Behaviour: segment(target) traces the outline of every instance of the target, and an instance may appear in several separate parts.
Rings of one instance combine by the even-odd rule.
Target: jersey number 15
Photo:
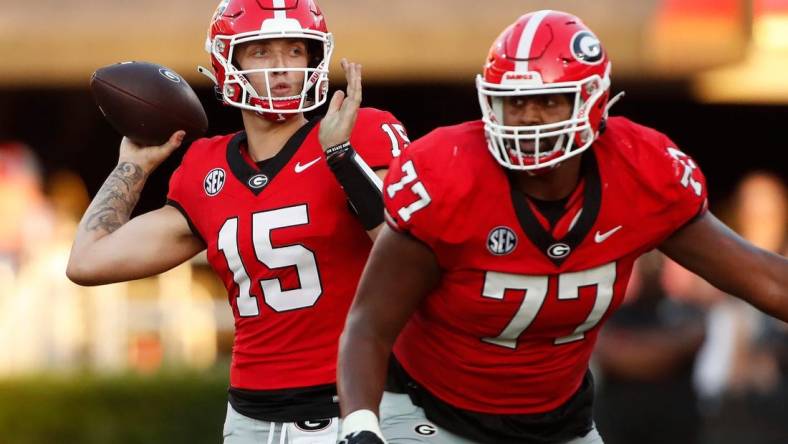
[[[307,206],[305,204],[256,213],[252,215],[252,238],[256,259],[270,269],[296,266],[301,288],[287,290],[283,290],[278,278],[259,280],[264,302],[276,312],[288,311],[313,306],[322,294],[322,287],[314,253],[302,245],[293,245],[274,247],[271,242],[271,232],[276,229],[304,225],[309,222]],[[238,217],[227,219],[219,231],[218,248],[224,255],[239,291],[236,302],[240,317],[259,316],[258,298],[251,294],[251,280],[239,253],[238,242]]]

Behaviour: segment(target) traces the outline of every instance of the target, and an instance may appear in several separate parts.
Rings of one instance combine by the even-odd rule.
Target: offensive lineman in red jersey
[[[341,91],[333,96],[326,117],[309,121],[302,115],[327,101],[328,67],[334,43],[319,9],[312,0],[225,0],[219,5],[211,23],[206,49],[211,53],[212,71],[200,69],[215,81],[225,103],[242,109],[244,132],[195,141],[171,178],[167,206],[128,221],[146,178],[180,143],[183,133],[176,133],[164,146],[140,148],[125,138],[121,144],[119,164],[84,215],[69,261],[68,276],[77,283],[93,285],[145,277],[165,271],[206,249],[209,262],[226,286],[236,326],[224,443],[281,442],[337,442],[339,408],[335,386],[337,341],[374,236],[383,222],[383,207],[380,191],[381,179],[391,159],[408,141],[403,127],[389,112],[361,108],[361,66],[342,60],[348,83],[346,99]]]
[[[340,343],[339,384],[345,443],[401,442],[448,443],[602,443],[592,423],[593,380],[587,366],[600,326],[621,303],[635,258],[655,247],[728,293],[738,295],[769,314],[788,321],[788,260],[747,244],[707,211],[705,181],[697,165],[663,134],[620,117],[607,118],[611,65],[597,38],[577,17],[552,10],[523,15],[495,41],[477,85],[483,120],[438,129],[414,143],[391,166],[383,188],[388,226],[381,232],[364,273]],[[375,413],[380,402],[380,428]]]

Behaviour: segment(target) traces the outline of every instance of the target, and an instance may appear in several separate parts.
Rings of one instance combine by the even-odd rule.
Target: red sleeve
[[[638,192],[637,200],[631,203],[637,209],[639,219],[643,221],[642,231],[648,240],[639,248],[644,252],[656,247],[678,230],[690,223],[706,212],[707,196],[705,179],[696,162],[686,154],[678,149],[677,145],[664,135],[651,129],[638,134],[641,143],[635,151],[632,173],[636,175],[644,188]]]
[[[186,158],[184,155],[184,160],[173,173],[170,178],[166,204],[176,208],[185,218],[193,234],[198,238],[204,241],[203,237],[196,227],[193,222],[192,214],[194,213],[192,200],[187,191],[188,187],[185,186],[187,169],[186,165]]]
[[[169,187],[167,195],[167,202],[172,201],[180,203],[184,200],[183,197],[182,177],[184,168],[181,163],[172,174],[169,181]]]
[[[421,147],[419,141],[393,160],[384,181],[383,194],[385,209],[386,220],[390,227],[396,231],[408,233],[433,247],[440,236],[435,227],[440,227],[438,205],[436,201],[439,185],[435,180],[438,176],[427,162],[429,157],[416,155]],[[416,150],[412,151],[415,146]]]
[[[221,168],[216,168],[206,176],[200,177],[195,173],[199,168],[199,159],[204,159],[209,156],[207,148],[211,148],[211,144],[219,146],[225,145],[229,136],[219,136],[209,139],[199,139],[191,143],[184,154],[180,164],[171,175],[169,182],[169,187],[167,195],[167,203],[174,202],[187,210],[192,209],[196,210],[199,205],[197,199],[198,193],[203,192],[208,193],[212,188],[221,189],[225,178],[225,171]],[[196,211],[189,211],[195,214]]]
[[[666,135],[654,129],[637,124],[623,117],[612,117],[608,125],[612,132],[610,141],[602,152],[609,156],[606,164],[609,169],[609,174],[632,179],[627,183],[630,202],[625,203],[626,211],[632,211],[642,223],[639,231],[645,241],[642,246],[643,251],[647,251],[657,246],[675,232],[706,212],[707,208],[707,196],[706,181],[697,163]]]
[[[404,126],[391,113],[371,108],[361,108],[350,140],[354,149],[372,169],[387,169],[393,157],[397,157],[404,148],[410,143]]]
[[[665,179],[664,188],[669,199],[668,206],[669,211],[666,212],[666,221],[671,234],[707,211],[707,191],[706,180],[701,170],[693,159],[678,148],[676,144],[667,137],[663,136],[663,143],[664,147],[662,168],[665,173]]]

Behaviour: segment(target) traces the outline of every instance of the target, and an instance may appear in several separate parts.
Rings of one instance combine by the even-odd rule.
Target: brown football
[[[106,118],[117,131],[141,146],[149,146],[162,145],[176,130],[186,130],[186,139],[192,140],[198,138],[208,130],[208,119],[198,98],[192,89],[182,77],[168,68],[152,63],[131,61],[115,64],[98,69],[92,76],[90,85],[95,101]]]

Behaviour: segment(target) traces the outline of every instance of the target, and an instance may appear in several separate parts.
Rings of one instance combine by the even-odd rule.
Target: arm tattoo
[[[94,199],[88,210],[85,218],[87,231],[96,231],[101,230],[111,233],[115,231],[129,220],[130,214],[137,203],[146,178],[145,174],[140,166],[129,162],[120,162],[104,183]]]

